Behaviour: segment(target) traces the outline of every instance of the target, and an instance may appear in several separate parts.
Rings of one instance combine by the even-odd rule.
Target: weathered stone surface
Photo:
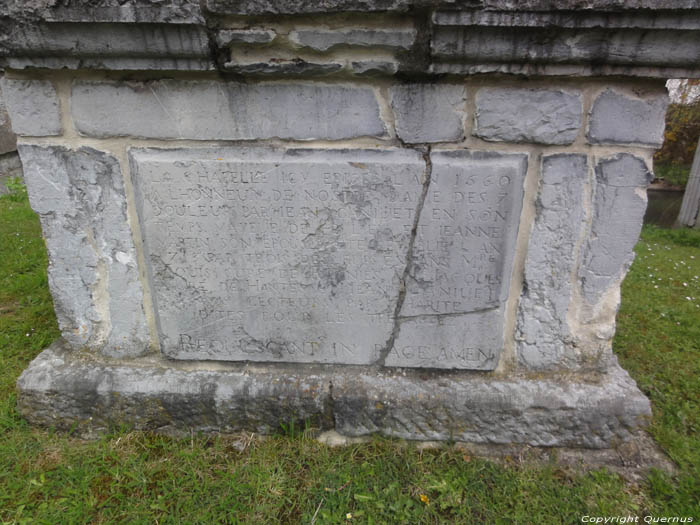
[[[641,99],[630,97],[611,89],[607,89],[596,98],[591,111],[589,119],[588,139],[590,143],[637,144],[660,147],[663,142],[666,109],[668,104],[668,97],[666,93],[647,99]]]
[[[18,409],[34,424],[62,429],[74,429],[87,437],[125,423],[138,430],[154,430],[171,433],[248,431],[265,434],[271,433],[294,421],[302,429],[307,422],[325,428],[332,428],[329,382],[323,375],[301,371],[239,367],[226,370],[183,370],[164,362],[123,365],[107,364],[78,359],[59,341],[42,353],[23,374],[18,381],[19,394]]]
[[[76,82],[73,87],[72,111],[76,127],[82,134],[99,137],[130,136],[171,139],[179,138],[203,140],[243,140],[259,138],[314,139],[335,140],[363,136],[383,136],[387,132],[380,117],[378,103],[372,89],[335,85],[283,83],[263,83],[252,85],[235,82],[162,80],[154,82]]]
[[[86,436],[124,423],[139,429],[173,433],[249,431],[268,434],[284,424],[310,422],[323,430],[333,428],[345,436],[360,436],[374,433],[414,440],[449,440],[476,443],[523,443],[535,446],[560,446],[602,448],[617,446],[645,426],[651,414],[650,405],[626,372],[615,364],[597,381],[516,378],[493,380],[479,375],[454,373],[450,375],[405,371],[396,374],[344,367],[310,366],[298,371],[281,365],[253,366],[231,365],[214,369],[186,370],[160,360],[152,362],[141,360],[120,365],[95,362],[65,351],[59,341],[41,354],[18,379],[18,408],[32,424],[72,430]]]
[[[423,188],[424,162],[418,153],[406,150],[278,150],[254,148],[186,150],[133,150],[131,156],[137,199],[156,305],[162,351],[171,358],[188,359],[373,364],[392,333],[401,280],[406,265],[411,233]]]
[[[5,105],[4,98],[2,92],[2,77],[0,74],[0,155],[2,155],[16,150],[16,138],[14,132],[13,134],[11,123]]]
[[[373,61],[355,61],[351,62],[350,66],[353,73],[359,76],[377,76],[394,75],[398,70],[398,65],[396,62],[386,61]]]
[[[393,109],[396,121],[396,132],[401,140],[411,143],[451,141],[460,141],[464,135],[464,126],[463,122],[465,109],[466,90],[464,86],[451,84],[402,84],[393,86],[390,91]]]
[[[216,41],[219,46],[224,47],[239,44],[266,44],[272,42],[276,36],[276,32],[268,29],[240,29],[232,30],[221,30],[216,33]]]
[[[13,131],[18,135],[41,136],[57,135],[61,133],[61,128],[59,110],[59,104],[55,88],[51,82],[42,80],[25,80],[9,79],[5,77],[2,81],[2,88],[8,112],[11,118]]]
[[[457,150],[453,151],[435,151],[431,154],[432,168],[431,180],[419,220],[409,268],[405,300],[400,313],[402,317],[462,314],[499,307],[507,296],[523,197],[523,185],[527,167],[527,156],[523,154],[507,154]]]
[[[439,375],[428,377],[378,375],[369,372],[335,376],[332,391],[336,430],[342,434],[355,436],[377,433],[406,439],[462,441],[476,443],[527,443],[534,446],[576,446],[590,448],[604,448],[619,440],[629,439],[631,431],[644,425],[651,412],[649,401],[643,396],[627,373],[615,363],[598,383],[585,383],[570,379],[565,382],[550,379],[530,380],[518,378],[501,380],[479,376]]]
[[[224,67],[227,71],[244,75],[277,76],[275,75],[304,76],[315,77],[329,75],[337,72],[344,68],[343,64],[337,63],[321,63],[309,62],[299,59],[293,60],[243,64],[232,62],[227,62]]]
[[[643,160],[630,154],[622,153],[611,157],[599,160],[596,166],[596,184],[593,201],[593,221],[584,252],[580,276],[585,299],[593,305],[612,286],[618,286],[634,258],[633,248],[638,239],[646,206],[646,187],[653,177]]]
[[[519,363],[530,369],[542,369],[559,366],[572,368],[577,356],[572,344],[572,335],[567,318],[573,294],[571,277],[576,269],[577,246],[585,224],[584,194],[588,175],[588,164],[586,155],[570,154],[557,154],[544,157],[542,161],[542,178],[536,204],[536,216],[530,238],[525,266],[524,290],[520,300],[516,338]]]
[[[416,31],[412,29],[354,29],[328,30],[316,29],[314,30],[297,30],[290,33],[289,37],[292,42],[300,46],[309,48],[319,51],[326,51],[336,46],[383,47],[398,49],[410,49],[416,37]]]
[[[35,67],[80,69],[84,68],[129,70],[155,69],[159,70],[178,69],[205,70],[215,68],[210,59],[209,44],[205,28],[200,26],[186,24],[112,23],[37,23],[10,26],[7,41],[8,67],[19,68]]]
[[[117,159],[89,147],[74,151],[56,146],[19,145],[31,206],[39,214],[49,254],[49,282],[60,327],[63,335],[73,348],[89,347],[109,356],[118,357],[140,355],[148,350],[149,336],[144,314],[142,290],[138,275],[135,249],[128,223],[122,176]]]
[[[581,127],[582,109],[581,95],[577,92],[559,90],[506,88],[483,88],[476,95],[476,126],[474,134],[488,141],[527,142],[550,144],[570,144],[575,140]]]
[[[385,366],[394,366],[424,368],[492,370],[497,366],[503,343],[503,307],[459,315],[434,315],[400,318],[399,332],[385,362]]]

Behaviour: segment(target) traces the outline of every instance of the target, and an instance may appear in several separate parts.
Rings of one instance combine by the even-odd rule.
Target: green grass
[[[662,179],[670,185],[685,187],[689,177],[691,166],[682,164],[670,163],[664,163],[656,162],[654,165],[654,173],[657,178]]]
[[[123,430],[89,443],[64,434],[34,429],[25,424],[15,410],[14,384],[20,371],[58,335],[46,279],[47,260],[37,220],[22,193],[0,199],[0,402],[0,523],[311,523],[315,514],[316,523],[578,523],[582,515],[692,516],[700,520],[700,420],[700,321],[700,233],[645,229],[637,250],[639,255],[624,285],[615,349],[622,362],[653,401],[655,417],[650,432],[680,467],[674,478],[655,471],[642,486],[631,485],[604,469],[581,476],[552,465],[497,464],[467,456],[452,447],[419,451],[414,445],[383,439],[331,450],[297,431],[264,439],[253,438],[241,443],[241,437],[193,437],[180,439]]]

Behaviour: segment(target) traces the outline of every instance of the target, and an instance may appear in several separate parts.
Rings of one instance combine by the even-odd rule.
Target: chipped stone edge
[[[271,433],[290,421],[315,424],[322,430],[334,430],[351,438],[375,434],[420,441],[459,441],[488,444],[518,443],[534,446],[606,449],[628,441],[649,423],[651,406],[629,375],[616,362],[595,380],[572,377],[521,376],[497,380],[474,372],[436,373],[409,370],[375,371],[362,367],[323,365],[296,366],[250,364],[176,363],[154,356],[124,360],[105,360],[83,352],[70,351],[60,338],[34,360],[18,379],[18,411],[34,425],[74,431],[82,436],[96,436],[120,425],[172,434],[196,431],[208,433],[246,431]],[[573,414],[583,414],[577,423],[590,431],[578,433],[559,424]],[[432,421],[432,427],[406,425],[405,417]],[[500,436],[493,429],[494,420],[506,431]],[[532,432],[534,428],[547,430],[543,436]]]

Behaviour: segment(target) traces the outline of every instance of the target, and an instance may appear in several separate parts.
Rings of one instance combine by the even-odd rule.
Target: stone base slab
[[[64,341],[58,341],[41,353],[18,379],[18,409],[32,424],[71,430],[88,437],[119,425],[168,433],[195,432],[239,432],[271,433],[292,422],[298,425],[310,424],[322,430],[334,429],[344,436],[361,436],[375,433],[412,440],[524,445],[549,447],[616,448],[647,425],[651,412],[650,404],[627,373],[614,362],[605,374],[500,378],[491,373],[388,370],[352,366],[259,364],[179,363],[151,356],[122,362],[98,360],[91,355],[67,350]]]

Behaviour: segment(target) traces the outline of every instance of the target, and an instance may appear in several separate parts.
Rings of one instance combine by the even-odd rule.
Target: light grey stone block
[[[283,83],[261,83],[253,85],[235,82],[162,80],[153,82],[75,82],[73,87],[72,110],[76,127],[81,134],[100,137],[129,136],[169,139],[222,140],[241,140],[275,138],[307,140],[312,139],[336,140],[365,136],[385,136],[386,130],[380,116],[378,103],[372,89],[337,85]]]
[[[399,331],[392,348],[385,361],[385,366],[394,366],[422,368],[493,370],[497,365],[503,343],[503,317],[504,313],[502,307],[493,309],[458,315],[449,315],[419,316],[411,318],[400,318]]]
[[[646,425],[651,414],[650,404],[626,372],[614,363],[598,382],[579,382],[574,379],[498,379],[476,375],[430,375],[416,371],[416,375],[392,375],[364,372],[335,376],[332,391],[336,430],[343,435],[356,436],[378,433],[393,437],[416,440],[450,440],[477,443],[525,443],[535,446],[576,446],[588,448],[605,448],[616,442],[628,440],[635,429]]]
[[[596,166],[596,185],[593,200],[593,221],[585,248],[580,274],[585,300],[594,305],[611,286],[618,286],[634,258],[633,248],[638,239],[646,206],[646,187],[653,177],[642,159],[626,153],[622,153],[611,157],[599,160]]]
[[[422,192],[425,163],[418,153],[408,150],[278,150],[258,148],[233,148],[229,149],[131,150],[131,164],[155,300],[162,352],[174,359],[365,364],[373,364],[392,334],[401,278],[406,266],[412,228]]]
[[[399,331],[384,363],[391,366],[443,368],[494,369],[503,347],[503,313],[501,307],[507,298],[523,195],[523,186],[527,165],[527,155],[460,151],[435,151],[431,153],[432,173],[418,221],[405,283],[405,295],[399,314]]]
[[[173,433],[246,431],[267,434],[292,421],[302,425],[308,422],[322,430],[333,428],[345,436],[363,436],[375,433],[413,440],[448,440],[472,443],[521,443],[535,446],[601,448],[616,447],[648,424],[650,405],[626,372],[615,363],[595,381],[526,378],[496,379],[470,373],[437,374],[433,372],[404,370],[393,373],[348,367],[310,366],[299,369],[277,365],[222,365],[215,369],[183,369],[161,360],[136,360],[119,364],[98,362],[65,351],[60,341],[40,354],[18,379],[18,409],[33,424],[74,431],[89,436],[126,423],[137,429]]]
[[[42,80],[25,80],[9,79],[5,77],[2,81],[2,88],[8,112],[11,118],[13,131],[18,135],[39,136],[61,135],[61,129],[58,98],[54,86],[50,81]]]
[[[276,32],[268,29],[239,29],[233,30],[230,29],[226,30],[221,30],[216,33],[216,43],[221,47],[226,47],[237,44],[266,44],[272,42],[276,36]]]
[[[410,49],[416,37],[416,31],[412,29],[351,29],[329,30],[315,29],[313,30],[297,30],[290,32],[289,37],[292,42],[300,46],[323,52],[340,45],[358,47],[384,47],[398,49]]]
[[[607,89],[595,99],[589,118],[588,141],[593,144],[638,144],[659,147],[663,144],[666,111],[668,104],[668,96],[664,93],[651,98],[643,99],[634,98],[615,91],[611,89]]]
[[[149,335],[145,320],[142,289],[139,281],[135,249],[128,222],[122,175],[116,159],[102,152],[89,148],[82,148],[76,151],[57,146],[19,145],[31,206],[39,215],[49,254],[49,282],[60,327],[63,335],[73,348],[89,347],[111,357],[138,356],[148,350]]]
[[[527,167],[527,156],[523,154],[510,154],[457,150],[453,151],[435,151],[431,153],[432,169],[431,180],[420,215],[409,268],[405,300],[400,313],[402,317],[468,313],[498,307],[507,296],[523,197],[523,185]]]
[[[464,136],[464,127],[463,122],[465,110],[466,89],[463,85],[445,84],[410,84],[406,85],[395,85],[390,90],[393,110],[395,115],[397,136],[402,140],[409,143],[460,141]]]
[[[524,290],[520,300],[516,338],[519,362],[530,369],[543,369],[551,367],[573,367],[577,356],[572,346],[572,336],[567,317],[572,299],[572,275],[576,268],[577,246],[585,225],[584,195],[588,176],[588,164],[586,155],[572,154],[557,154],[544,157],[542,161],[542,177],[536,204],[536,214],[529,242],[524,274]]]
[[[507,88],[483,88],[478,91],[476,98],[476,121],[474,134],[488,141],[529,142],[548,144],[570,144],[575,140],[581,127],[582,105],[580,93],[572,91],[537,89]]]

